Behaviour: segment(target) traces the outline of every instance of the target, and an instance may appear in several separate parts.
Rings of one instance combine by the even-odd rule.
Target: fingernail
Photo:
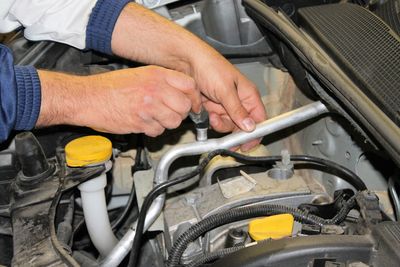
[[[248,131],[253,131],[255,128],[255,123],[253,119],[249,118],[245,118],[242,122],[242,126],[243,125],[245,130]]]

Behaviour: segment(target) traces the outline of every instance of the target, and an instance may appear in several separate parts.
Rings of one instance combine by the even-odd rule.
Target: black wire
[[[144,224],[147,212],[155,198],[166,191],[170,187],[180,183],[184,182],[197,175],[205,168],[212,158],[218,155],[225,156],[230,156],[240,161],[255,163],[272,163],[281,160],[281,156],[275,156],[257,157],[247,156],[231,151],[223,149],[221,149],[210,152],[207,156],[199,165],[196,169],[175,179],[164,182],[154,187],[146,197],[141,208],[136,228],[136,231],[132,247],[128,265],[135,267],[138,259],[138,254],[140,250],[141,237],[143,236]],[[298,161],[315,163],[322,167],[329,168],[330,172],[335,172],[344,176],[343,179],[347,181],[358,190],[365,190],[366,187],[363,181],[354,173],[345,167],[328,160],[323,159],[311,156],[301,155],[294,155],[289,158],[293,161]]]
[[[74,240],[77,233],[79,232],[83,225],[85,225],[85,221],[83,217],[76,225],[73,230],[72,233],[73,240]]]
[[[323,171],[328,172],[342,178],[344,180],[352,185],[358,191],[362,191],[367,189],[365,183],[353,172],[347,168],[332,161],[312,156],[304,155],[291,155],[290,160],[298,162],[309,162],[317,165],[322,168]],[[243,155],[233,151],[225,150],[224,155],[233,157],[237,160],[244,162],[255,163],[264,163],[273,161],[277,161],[281,160],[281,156],[276,156],[256,157]]]
[[[124,221],[127,217],[131,211],[135,202],[135,191],[133,188],[131,192],[129,195],[129,197],[127,203],[119,214],[117,218],[116,217],[112,223],[111,222],[111,227],[114,232],[118,231],[118,230],[120,226]]]
[[[128,201],[123,210],[116,219],[112,222],[111,227],[114,232],[118,231],[120,225],[125,221],[132,209],[135,203],[136,198],[135,197],[135,190],[133,182],[132,185],[131,191],[129,195]],[[140,135],[139,137],[136,156],[134,165],[132,169],[132,174],[133,174],[137,171],[143,169],[141,163],[141,157],[143,149],[142,138]]]

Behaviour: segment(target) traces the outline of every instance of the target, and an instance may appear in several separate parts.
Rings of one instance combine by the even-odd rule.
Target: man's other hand
[[[161,67],[148,66],[131,69],[127,69],[85,77],[80,77],[44,71],[39,71],[42,88],[42,106],[37,125],[42,126],[58,124],[65,124],[85,126],[101,131],[120,134],[133,133],[142,133],[154,137],[160,135],[166,129],[172,129],[178,127],[191,110],[199,113],[201,106],[201,98],[194,81],[191,77],[176,71],[166,69]]]

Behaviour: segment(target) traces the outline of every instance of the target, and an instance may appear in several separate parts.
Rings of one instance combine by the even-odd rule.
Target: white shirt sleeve
[[[86,29],[91,12],[97,1],[98,0],[0,0],[0,32],[9,32],[21,26],[25,28],[24,33],[25,37],[30,40],[49,40],[67,44],[75,47],[81,49],[85,48],[86,34]]]

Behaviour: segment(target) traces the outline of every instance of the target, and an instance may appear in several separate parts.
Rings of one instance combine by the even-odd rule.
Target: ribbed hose
[[[176,267],[180,266],[180,260],[189,243],[193,242],[203,234],[220,226],[234,222],[256,217],[276,215],[278,214],[289,213],[293,215],[295,220],[301,223],[312,224],[321,226],[324,225],[337,224],[343,221],[348,213],[355,204],[355,199],[353,196],[342,208],[334,218],[330,219],[324,219],[314,215],[310,214],[296,208],[280,205],[266,204],[235,208],[212,215],[192,226],[186,231],[178,237],[170,251],[168,260],[166,266],[169,267]]]
[[[335,216],[334,218],[326,220],[326,224],[339,224],[344,221],[349,213],[356,205],[356,195],[352,197],[346,202],[344,202],[343,206]]]

